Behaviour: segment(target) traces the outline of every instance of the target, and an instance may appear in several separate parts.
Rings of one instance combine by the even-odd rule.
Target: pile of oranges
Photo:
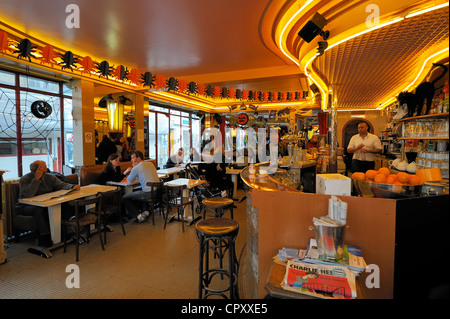
[[[381,167],[378,171],[374,170],[369,170],[364,173],[360,172],[356,172],[352,174],[352,179],[370,182],[389,184],[404,185],[422,185],[423,181],[415,174],[409,174],[404,172],[400,172],[397,174],[391,174],[389,169],[386,167]]]

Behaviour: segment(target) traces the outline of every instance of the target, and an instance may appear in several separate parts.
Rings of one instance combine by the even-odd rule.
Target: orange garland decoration
[[[185,80],[179,80],[178,85],[178,91],[182,93],[184,93],[186,90],[187,85]]]
[[[164,76],[160,74],[158,74],[157,76],[156,74],[155,83],[155,88],[158,89],[164,89],[166,84],[165,81],[166,83]]]
[[[134,69],[131,69],[128,75],[128,78],[130,82],[134,84],[139,85],[140,77],[140,75],[137,69],[133,68]]]

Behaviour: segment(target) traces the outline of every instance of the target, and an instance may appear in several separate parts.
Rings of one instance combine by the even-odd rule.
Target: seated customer
[[[231,181],[231,177],[226,174],[226,165],[224,155],[222,155],[222,161],[219,163],[214,162],[206,164],[203,165],[205,172],[205,178],[207,182],[207,185],[217,189],[221,191],[223,197],[228,197],[232,198],[233,194],[232,195],[234,183]]]
[[[47,173],[47,167],[45,162],[39,160],[30,164],[30,172],[20,178],[19,183],[20,191],[19,198],[27,198],[64,189],[80,189],[80,185],[75,185],[63,182],[55,176]],[[50,235],[49,218],[47,208],[17,203],[16,207],[18,215],[33,216],[35,221],[40,246],[51,246],[52,244]],[[73,215],[72,210],[62,209],[63,218],[67,218]]]
[[[184,152],[183,148],[179,148],[176,154],[171,155],[167,161],[165,168],[168,168],[178,166],[183,163],[183,160]]]
[[[125,178],[125,174],[121,174],[121,169],[119,165],[120,161],[117,153],[109,155],[106,166],[105,167],[102,171],[98,179],[98,183],[105,186],[108,181],[120,182],[121,181]]]
[[[130,183],[138,179],[143,190],[136,191],[126,194],[122,197],[122,202],[128,210],[128,214],[133,218],[135,217],[139,223],[144,221],[149,215],[149,213],[146,209],[145,204],[143,201],[151,198],[151,188],[146,186],[148,182],[158,182],[160,181],[155,167],[153,163],[144,161],[144,156],[141,151],[134,151],[131,156],[132,167],[127,168],[124,172],[127,177],[127,181]]]

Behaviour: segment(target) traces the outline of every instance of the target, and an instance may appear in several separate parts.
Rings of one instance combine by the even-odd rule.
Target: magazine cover
[[[357,275],[366,269],[367,265],[362,255],[361,248],[357,246],[345,245],[343,254],[342,259],[338,260],[334,262],[320,259],[315,239],[310,239],[304,261],[308,263],[318,263],[327,265],[342,265],[349,268],[351,270]]]
[[[331,266],[319,264],[312,264],[300,262],[288,261],[286,268],[286,272],[284,280],[281,286],[286,289],[297,292],[324,298],[339,298],[339,296],[346,298],[356,298],[356,292],[355,275],[345,267],[339,266]]]

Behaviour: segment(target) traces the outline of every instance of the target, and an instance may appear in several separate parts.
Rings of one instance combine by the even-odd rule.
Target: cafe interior
[[[449,2],[437,0],[367,1],[279,0],[211,1],[199,0],[61,1],[1,0],[0,7],[0,169],[2,175],[0,222],[0,299],[203,299],[202,288],[214,297],[249,299],[305,298],[305,294],[285,290],[280,283],[287,269],[274,259],[281,248],[307,249],[310,239],[324,236],[313,220],[330,212],[329,204],[333,198],[345,203],[347,219],[339,243],[360,246],[366,265],[356,278],[357,299],[448,298],[448,275],[442,272],[449,265],[439,258],[445,248],[448,217]],[[62,242],[61,209],[51,208],[53,247],[37,247],[34,225],[15,213],[19,179],[30,171],[30,164],[37,160],[45,162],[50,171],[81,186],[81,192],[96,184],[105,163],[98,151],[104,136],[130,151],[142,151],[146,162],[152,162],[165,185],[189,179],[187,195],[193,200],[192,207],[151,208],[152,216],[143,222],[112,220],[108,225],[92,224],[89,243]],[[387,167],[388,175],[419,177],[419,184],[377,182],[365,172],[359,177],[352,167],[352,154],[346,150],[362,121],[380,141],[382,150],[375,155],[375,172]],[[196,162],[189,156],[192,150],[203,155],[207,148],[211,155],[220,148],[231,157],[225,174],[233,186],[226,194],[212,195],[201,173],[202,156]],[[231,222],[234,237],[228,237],[223,259],[202,252],[200,243],[209,233],[202,228],[210,221]],[[400,100],[401,93],[418,96],[417,87],[426,81],[434,88],[421,113]],[[225,276],[215,282],[226,294],[207,288],[208,280],[202,280],[202,255],[212,260],[209,266],[224,268]],[[270,149],[270,156],[250,156],[250,135],[256,132],[267,134],[256,142]],[[165,163],[182,147],[184,164],[173,171]],[[418,286],[417,271],[427,272],[431,264],[439,276]],[[93,190],[137,191],[141,185],[125,185],[118,183]],[[133,165],[122,151],[120,167],[122,172]],[[119,199],[114,204],[120,215],[125,210]],[[317,146],[307,147],[313,136],[317,136]],[[203,202],[215,198],[218,204]]]

